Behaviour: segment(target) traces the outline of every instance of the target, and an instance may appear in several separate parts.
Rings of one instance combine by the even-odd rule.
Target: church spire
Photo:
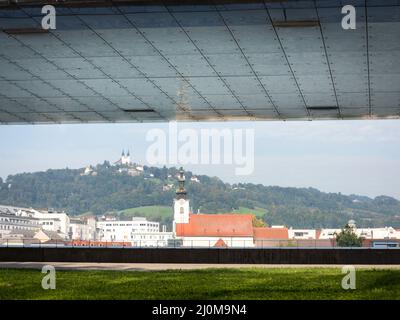
[[[179,186],[177,190],[176,191],[177,199],[186,199],[187,191],[186,193],[185,184],[185,178],[183,168],[181,167],[179,172],[178,183],[179,181]]]
[[[125,155],[124,149],[123,148],[121,156],[124,157]]]

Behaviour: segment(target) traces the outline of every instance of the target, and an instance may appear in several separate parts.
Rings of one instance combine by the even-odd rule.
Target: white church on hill
[[[113,164],[117,165],[121,165],[130,166],[132,164],[129,149],[125,155],[125,150],[122,150],[122,153],[120,159]]]
[[[113,164],[120,167],[118,170],[120,173],[125,172],[129,175],[132,176],[137,176],[144,172],[144,168],[141,164],[133,163],[130,155],[130,151],[128,149],[126,155],[124,150],[123,149],[120,159]]]

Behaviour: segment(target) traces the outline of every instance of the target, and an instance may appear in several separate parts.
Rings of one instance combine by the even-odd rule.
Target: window
[[[184,208],[182,207],[180,207],[180,214],[184,214]]]
[[[299,232],[295,232],[295,234],[294,232],[295,236],[303,236],[307,233]]]

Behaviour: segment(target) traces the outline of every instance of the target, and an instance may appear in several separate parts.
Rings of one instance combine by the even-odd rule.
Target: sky
[[[177,123],[178,136],[189,131],[197,137],[199,147],[196,155],[200,155],[205,149],[201,147],[201,130],[213,129],[218,130],[227,129],[233,136],[235,132],[241,133],[244,140],[251,136],[249,132],[254,132],[254,143],[240,144],[240,140],[233,139],[232,164],[227,164],[222,156],[217,165],[206,161],[202,164],[184,163],[184,168],[192,171],[196,174],[205,174],[218,177],[228,183],[248,182],[288,187],[313,187],[326,192],[337,192],[370,196],[387,195],[400,199],[400,120],[382,120],[346,121],[225,122]],[[160,140],[149,140],[149,133],[158,134],[165,133],[167,155],[164,161],[167,166],[181,166],[168,153],[175,140],[180,153],[188,140],[177,141],[172,131],[174,124],[162,123],[151,123],[147,124],[102,124],[28,125],[0,126],[0,176],[4,179],[11,174],[61,168],[80,168],[108,160],[113,163],[120,157],[122,149],[129,150],[134,162],[149,165],[153,158],[149,158],[149,151],[156,146],[155,142]],[[236,161],[239,145],[244,146],[241,154],[247,152],[247,163],[254,163],[253,169],[245,175],[237,175],[237,168],[243,166]]]

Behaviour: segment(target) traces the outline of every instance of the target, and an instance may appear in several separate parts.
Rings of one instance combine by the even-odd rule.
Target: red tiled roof
[[[214,245],[214,247],[228,247],[226,243],[220,238]]]
[[[286,228],[280,228],[260,227],[256,227],[258,228],[254,228],[254,240],[269,239],[288,239],[288,229]]]
[[[213,236],[222,237],[253,237],[253,228],[252,223],[253,215],[249,214],[189,214],[189,224],[176,224],[176,236],[209,237],[215,237]]]

